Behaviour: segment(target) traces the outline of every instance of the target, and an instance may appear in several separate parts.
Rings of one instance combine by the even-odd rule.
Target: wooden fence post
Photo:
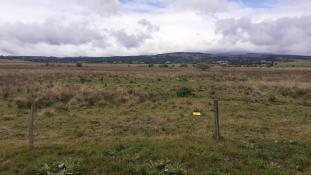
[[[217,142],[219,142],[221,138],[220,127],[219,111],[219,107],[218,100],[215,99],[214,102],[214,108],[215,124],[215,138]]]
[[[31,105],[31,109],[28,122],[29,128],[29,150],[33,150],[34,146],[33,130],[34,126],[34,109],[35,107],[33,102]]]

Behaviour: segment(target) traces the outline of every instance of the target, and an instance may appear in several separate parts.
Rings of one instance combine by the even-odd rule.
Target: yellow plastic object
[[[201,112],[193,112],[193,116],[198,117],[202,116],[201,115]]]

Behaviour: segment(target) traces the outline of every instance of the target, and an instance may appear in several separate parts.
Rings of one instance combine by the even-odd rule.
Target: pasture
[[[265,68],[261,67],[227,67],[213,66],[204,71],[195,68],[191,65],[171,65],[167,67],[129,64],[85,64],[81,67],[71,64],[52,64],[34,63],[19,61],[2,61],[0,63],[0,174],[55,174],[59,173],[116,175],[121,174],[191,174],[230,174],[234,175],[247,174],[311,174],[311,67],[285,66]],[[28,152],[28,119],[31,104],[34,100],[37,104],[35,115],[35,149]],[[216,144],[214,137],[213,98],[219,98],[222,141]],[[203,117],[192,117],[193,110],[203,112]],[[186,88],[188,93],[178,96]]]

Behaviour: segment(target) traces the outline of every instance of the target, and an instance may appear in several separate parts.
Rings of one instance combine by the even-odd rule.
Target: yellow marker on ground
[[[198,117],[202,116],[201,115],[201,112],[193,112],[193,116]]]

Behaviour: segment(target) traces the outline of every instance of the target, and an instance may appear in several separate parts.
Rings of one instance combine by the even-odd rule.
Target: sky
[[[235,52],[248,52],[304,55],[311,55],[311,0],[306,0],[1,0],[0,9],[0,55],[55,56],[115,56],[151,54],[174,52],[201,52],[212,53]]]

